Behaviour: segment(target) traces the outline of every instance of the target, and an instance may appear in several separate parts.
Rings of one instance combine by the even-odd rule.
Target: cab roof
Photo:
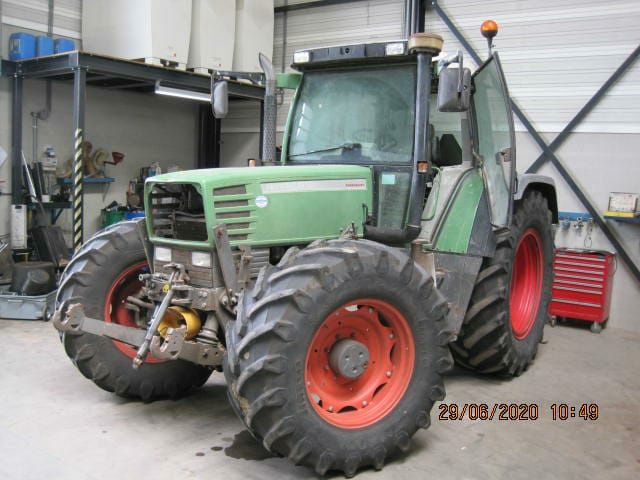
[[[416,62],[416,55],[408,52],[408,43],[405,39],[385,42],[322,47],[313,48],[296,51],[293,58],[292,68],[301,71],[324,68],[334,66],[369,65]]]

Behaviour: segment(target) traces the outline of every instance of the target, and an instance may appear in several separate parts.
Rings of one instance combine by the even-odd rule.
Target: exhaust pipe
[[[265,93],[263,113],[263,123],[261,160],[264,165],[275,165],[276,149],[276,133],[277,111],[276,88],[276,78],[272,62],[264,54],[260,53],[259,58],[260,65],[264,72],[265,76]]]

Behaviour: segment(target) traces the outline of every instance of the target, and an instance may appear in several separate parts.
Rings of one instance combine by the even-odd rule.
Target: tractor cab
[[[365,231],[368,238],[389,243],[407,243],[416,239],[423,230],[425,220],[435,222],[431,229],[435,228],[441,217],[436,199],[430,202],[429,211],[424,209],[431,192],[449,196],[472,170],[486,179],[492,206],[492,219],[495,226],[505,226],[509,220],[515,160],[511,112],[508,106],[508,95],[497,53],[493,54],[473,76],[463,64],[462,53],[450,56],[441,53],[442,39],[434,34],[416,34],[406,41],[317,48],[295,52],[293,66],[299,73],[285,75],[279,84],[296,86],[296,91],[284,135],[281,163],[285,165],[338,164],[362,165],[372,170],[374,198]]]

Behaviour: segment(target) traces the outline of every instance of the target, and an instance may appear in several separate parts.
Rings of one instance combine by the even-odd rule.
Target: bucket
[[[102,210],[102,227],[104,228],[108,226],[119,222],[123,220],[126,212],[118,210]]]

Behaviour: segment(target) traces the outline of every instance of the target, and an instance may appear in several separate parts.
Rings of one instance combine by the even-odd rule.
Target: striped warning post
[[[83,139],[83,130],[78,128],[75,132],[75,149],[73,167],[73,247],[74,253],[78,252],[83,243],[83,195],[82,191],[83,185],[83,155],[82,151]]]

